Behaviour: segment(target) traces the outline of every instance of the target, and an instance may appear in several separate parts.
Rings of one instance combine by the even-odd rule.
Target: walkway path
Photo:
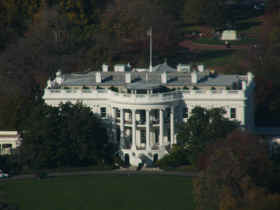
[[[183,172],[154,170],[144,170],[138,171],[129,169],[123,170],[125,169],[117,169],[119,170],[101,171],[91,171],[71,172],[58,172],[50,173],[49,172],[48,177],[52,177],[71,176],[92,175],[123,175],[127,176],[134,175],[155,175],[174,176],[179,176],[192,177],[197,176],[197,172]],[[5,179],[0,179],[0,183],[2,181],[14,180],[31,179],[37,178],[35,174],[27,174],[25,175],[19,175],[15,176]]]

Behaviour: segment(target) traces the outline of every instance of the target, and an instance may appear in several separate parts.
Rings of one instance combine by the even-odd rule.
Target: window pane
[[[236,117],[236,108],[231,108],[230,111],[230,117],[233,119],[237,118]]]
[[[183,110],[183,118],[188,118],[188,108],[186,106]]]
[[[101,116],[102,118],[106,117],[106,108],[105,107],[101,107],[100,112],[101,112]]]

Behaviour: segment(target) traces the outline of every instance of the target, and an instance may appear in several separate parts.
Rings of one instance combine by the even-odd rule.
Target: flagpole
[[[150,33],[150,72],[152,72],[152,28],[151,26]]]

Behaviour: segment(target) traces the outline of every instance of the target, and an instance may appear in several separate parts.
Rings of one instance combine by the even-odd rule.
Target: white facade
[[[152,72],[140,72],[135,69],[130,69],[130,71],[120,72],[118,68],[115,68],[115,72],[102,71],[83,74],[77,74],[59,75],[59,84],[52,82],[46,89],[43,97],[46,103],[53,106],[57,106],[61,103],[69,102],[74,103],[80,102],[92,108],[93,112],[98,113],[111,124],[113,139],[119,143],[123,158],[127,158],[133,166],[142,163],[151,164],[154,160],[162,158],[176,142],[176,130],[177,124],[187,120],[193,108],[197,106],[208,108],[223,107],[227,112],[226,116],[232,119],[240,121],[242,126],[252,129],[254,124],[253,113],[253,91],[254,87],[253,76],[250,72],[247,76],[235,75],[212,75],[200,65],[198,69],[189,71],[182,72],[181,64],[177,70],[170,67],[165,63],[154,67]]]
[[[20,136],[17,131],[0,131],[0,155],[4,155],[11,154],[11,151],[19,146],[20,146],[21,140]]]

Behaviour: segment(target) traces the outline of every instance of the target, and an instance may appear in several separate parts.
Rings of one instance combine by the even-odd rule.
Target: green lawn
[[[225,65],[232,62],[232,61],[234,57],[234,53],[236,53],[236,51],[234,50],[202,50],[204,51],[200,51],[197,55],[197,62],[205,64],[208,67],[218,66]]]
[[[191,178],[174,176],[142,175],[92,175],[90,176],[75,176],[51,178],[43,180],[13,180],[6,182],[0,182],[0,190],[5,201],[19,205],[20,210],[114,210],[193,210],[194,206],[192,194],[192,189]]]
[[[205,37],[193,40],[194,43],[204,44],[211,45],[225,45],[225,41],[217,39],[209,38],[203,38]],[[248,38],[244,38],[246,39],[236,40],[229,41],[231,45],[243,45],[252,44],[256,43],[256,39],[250,38],[250,39]]]

